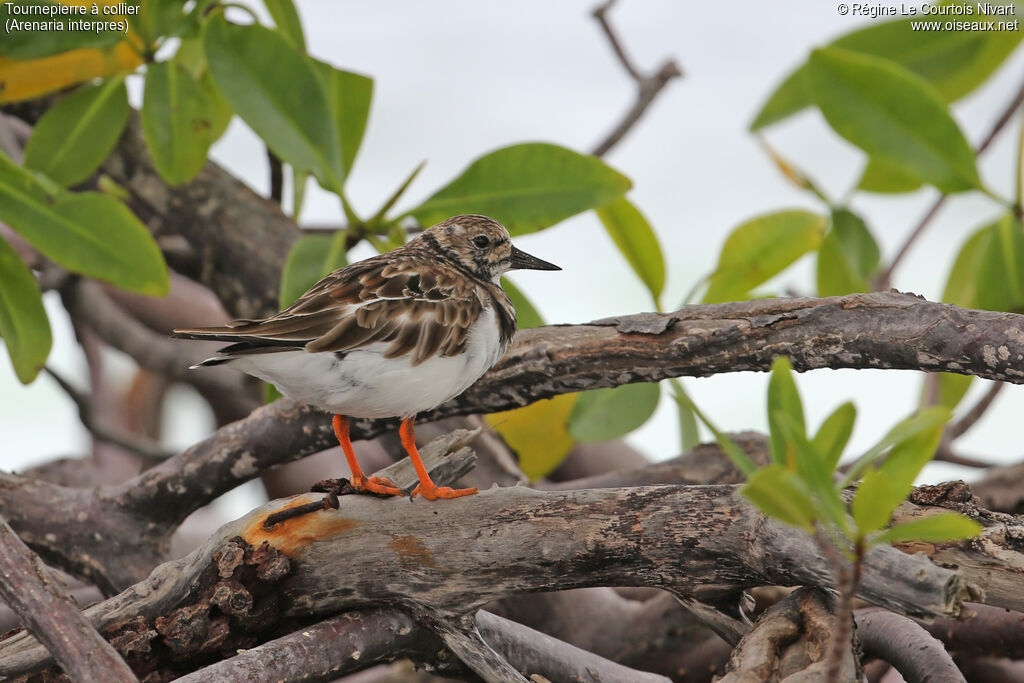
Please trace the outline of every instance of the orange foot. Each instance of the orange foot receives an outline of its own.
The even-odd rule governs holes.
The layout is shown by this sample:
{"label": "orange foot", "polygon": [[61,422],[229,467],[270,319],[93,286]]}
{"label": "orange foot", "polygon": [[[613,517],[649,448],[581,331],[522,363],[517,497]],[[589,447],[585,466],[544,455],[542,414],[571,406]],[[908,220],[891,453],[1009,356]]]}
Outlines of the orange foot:
{"label": "orange foot", "polygon": [[350,483],[359,493],[368,492],[380,495],[395,496],[405,495],[404,492],[388,480],[380,477],[371,477],[367,478],[362,475],[355,475],[350,479]]}
{"label": "orange foot", "polygon": [[422,482],[412,491],[412,496],[421,495],[428,500],[436,500],[440,498],[446,499],[450,499],[477,494],[478,488],[453,489],[447,486],[441,487],[432,484],[426,488]]}

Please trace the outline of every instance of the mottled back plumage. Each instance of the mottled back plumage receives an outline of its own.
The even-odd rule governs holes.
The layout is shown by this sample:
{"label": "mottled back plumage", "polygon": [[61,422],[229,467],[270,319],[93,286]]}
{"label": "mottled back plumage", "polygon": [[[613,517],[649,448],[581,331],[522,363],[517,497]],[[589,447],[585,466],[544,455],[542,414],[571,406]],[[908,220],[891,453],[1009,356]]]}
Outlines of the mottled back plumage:
{"label": "mottled back plumage", "polygon": [[515,308],[496,280],[512,266],[513,250],[507,231],[500,223],[482,215],[455,216],[432,227],[396,250],[360,261],[330,273],[286,309],[264,320],[236,320],[223,327],[176,330],[176,337],[234,342],[204,364],[224,362],[235,356],[303,349],[310,352],[344,353],[378,343],[388,344],[382,355],[387,359],[409,355],[414,366],[433,356],[452,357],[464,351],[470,329],[486,308],[495,309],[502,348],[508,347],[516,328]]}

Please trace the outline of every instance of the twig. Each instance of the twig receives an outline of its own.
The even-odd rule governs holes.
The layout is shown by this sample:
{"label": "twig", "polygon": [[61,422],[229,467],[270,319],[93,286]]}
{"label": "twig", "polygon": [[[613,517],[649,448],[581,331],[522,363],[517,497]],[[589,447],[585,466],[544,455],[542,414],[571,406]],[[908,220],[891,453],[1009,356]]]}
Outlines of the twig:
{"label": "twig", "polygon": [[968,467],[983,469],[996,466],[995,462],[954,452],[950,444],[944,440],[940,444],[933,458],[933,461],[942,462]]}
{"label": "twig", "polygon": [[77,681],[95,681],[128,682],[137,680],[131,670],[110,644],[99,635],[91,623],[79,610],[65,589],[56,582],[44,564],[13,531],[4,519],[0,518],[0,595],[17,614],[30,632],[42,642],[70,678]]}
{"label": "twig", "polygon": [[966,683],[964,677],[940,641],[919,625],[906,617],[877,607],[869,607],[856,611],[857,635],[866,655],[877,657],[891,664],[908,683],[924,683],[932,681],[940,681],[952,683]]}
{"label": "twig", "polygon": [[[885,291],[889,288],[893,272],[907,254],[912,246],[931,222],[947,199],[945,194],[934,201],[904,242],[887,268],[879,278],[876,284],[876,289]],[[985,152],[1011,119],[1024,100],[1024,84],[1023,82],[1011,100],[998,117],[983,140],[976,148],[976,155],[980,155]]]}
{"label": "twig", "polygon": [[76,405],[81,423],[96,439],[110,443],[131,452],[144,459],[163,460],[171,456],[172,452],[164,448],[157,442],[141,434],[135,434],[100,424],[95,418],[91,398],[76,389],[63,377],[47,365],[44,370]]}
{"label": "twig", "polygon": [[644,114],[664,87],[673,79],[682,76],[683,72],[674,59],[668,59],[652,74],[646,76],[640,72],[626,53],[607,17],[608,12],[617,0],[608,0],[593,10],[593,14],[603,30],[620,63],[637,85],[637,97],[633,105],[602,142],[595,147],[591,154],[599,157],[604,156],[628,133]]}
{"label": "twig", "polygon": [[973,405],[969,411],[957,421],[946,428],[946,435],[950,442],[961,436],[973,427],[986,412],[990,407],[995,399],[1003,389],[1005,385],[1003,382],[996,382],[991,384],[986,394]]}
{"label": "twig", "polygon": [[270,197],[276,204],[280,205],[282,200],[283,192],[283,165],[281,159],[267,146],[266,151],[268,160],[269,170],[269,183]]}

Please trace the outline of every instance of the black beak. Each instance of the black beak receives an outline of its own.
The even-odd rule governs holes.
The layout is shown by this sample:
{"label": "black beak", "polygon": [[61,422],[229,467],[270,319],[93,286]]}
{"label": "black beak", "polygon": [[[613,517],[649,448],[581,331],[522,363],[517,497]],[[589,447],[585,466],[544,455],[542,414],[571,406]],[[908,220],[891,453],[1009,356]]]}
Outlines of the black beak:
{"label": "black beak", "polygon": [[518,269],[546,270],[553,271],[562,270],[559,266],[552,264],[529,254],[519,249],[513,245],[511,249],[511,269]]}

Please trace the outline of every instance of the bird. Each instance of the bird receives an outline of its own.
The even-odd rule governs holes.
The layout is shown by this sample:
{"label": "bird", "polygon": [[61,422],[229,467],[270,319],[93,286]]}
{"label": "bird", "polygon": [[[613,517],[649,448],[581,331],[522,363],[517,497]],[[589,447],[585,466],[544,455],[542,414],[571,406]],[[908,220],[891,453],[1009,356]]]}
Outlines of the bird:
{"label": "bird", "polygon": [[454,489],[434,484],[417,451],[413,425],[415,416],[460,395],[504,355],[517,329],[515,306],[500,285],[500,277],[512,269],[557,271],[560,267],[524,252],[512,244],[508,230],[498,220],[482,215],[458,215],[433,225],[396,249],[353,263],[329,273],[285,309],[268,318],[235,320],[223,326],[173,330],[176,338],[229,342],[212,357],[191,367],[226,365],[274,385],[283,395],[318,407],[333,415],[332,425],[352,473],[349,482],[356,491],[391,496],[405,493],[386,478],[365,476],[356,458],[349,436],[349,418],[400,418],[400,440],[420,480],[412,493],[428,500],[449,499],[477,493],[475,488]]}

